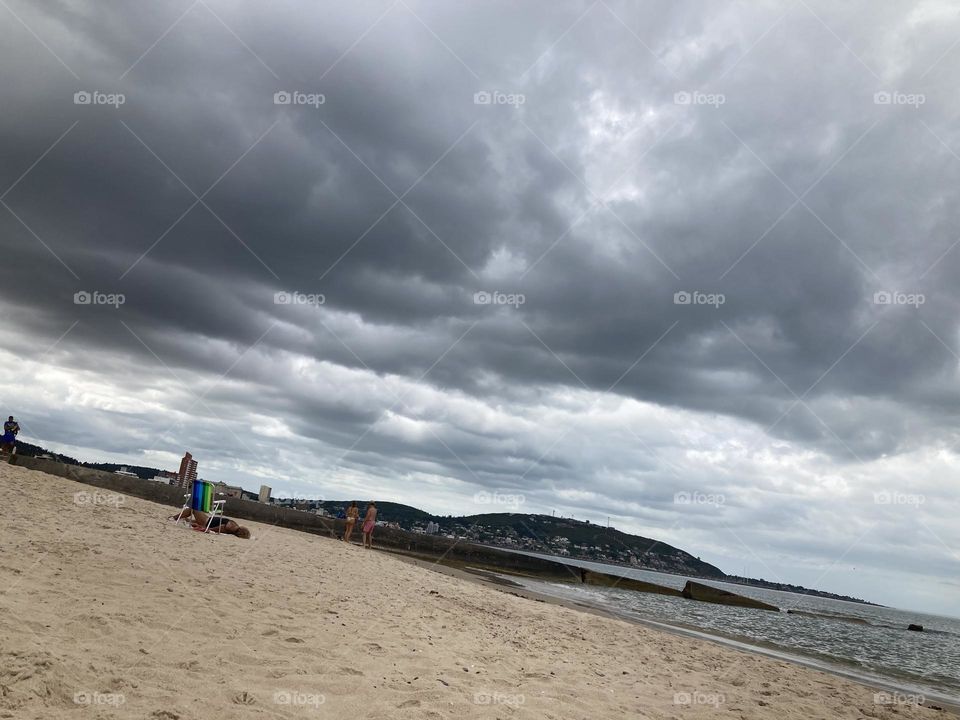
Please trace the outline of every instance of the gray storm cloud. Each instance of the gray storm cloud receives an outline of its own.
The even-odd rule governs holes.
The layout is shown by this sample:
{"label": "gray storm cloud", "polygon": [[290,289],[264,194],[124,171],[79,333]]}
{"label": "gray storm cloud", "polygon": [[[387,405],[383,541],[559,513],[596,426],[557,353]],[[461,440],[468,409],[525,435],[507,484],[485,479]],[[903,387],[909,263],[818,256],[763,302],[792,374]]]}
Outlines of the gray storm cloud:
{"label": "gray storm cloud", "polygon": [[[782,566],[793,581],[812,581],[840,556],[882,569],[883,546],[892,533],[913,538],[924,564],[900,554],[891,573],[956,571],[956,532],[946,520],[959,498],[948,479],[957,467],[957,221],[960,139],[956,129],[957,13],[944,3],[765,4],[499,3],[279,3],[266,8],[206,0],[150,5],[12,2],[3,10],[0,225],[4,352],[10,369],[0,391],[32,439],[80,453],[168,464],[187,445],[212,475],[346,496],[358,485],[435,510],[465,511],[478,488],[510,488],[524,492],[531,510],[616,516],[618,525],[680,544],[734,572],[749,544],[755,575]],[[675,493],[698,490],[725,496],[723,507],[677,507]],[[922,507],[883,507],[874,494],[897,490],[924,494]],[[123,305],[75,303],[77,292],[124,295]],[[860,595],[868,590],[829,574],[823,583]]]}

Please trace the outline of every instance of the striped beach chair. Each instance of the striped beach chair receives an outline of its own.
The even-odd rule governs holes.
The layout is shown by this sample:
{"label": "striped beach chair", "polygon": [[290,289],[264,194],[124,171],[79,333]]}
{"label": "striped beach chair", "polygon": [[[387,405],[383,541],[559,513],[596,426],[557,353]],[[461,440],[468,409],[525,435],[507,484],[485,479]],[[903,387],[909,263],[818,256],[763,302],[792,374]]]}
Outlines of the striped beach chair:
{"label": "striped beach chair", "polygon": [[209,532],[214,516],[223,515],[226,500],[213,498],[213,483],[197,480],[193,484],[191,492],[184,495],[185,503],[182,510],[190,509],[208,514],[208,520],[203,532]]}

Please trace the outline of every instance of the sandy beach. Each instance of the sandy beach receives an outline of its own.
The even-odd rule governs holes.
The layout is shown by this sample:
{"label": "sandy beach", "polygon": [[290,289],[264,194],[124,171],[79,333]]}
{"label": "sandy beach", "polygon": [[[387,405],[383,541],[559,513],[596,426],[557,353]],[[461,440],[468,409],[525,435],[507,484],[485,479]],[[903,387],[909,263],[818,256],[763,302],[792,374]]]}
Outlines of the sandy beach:
{"label": "sandy beach", "polygon": [[166,521],[172,508],[2,463],[0,481],[4,499],[0,548],[0,718],[145,718],[173,720],[219,716],[237,718],[362,716],[376,718],[779,718],[929,718],[953,716],[929,708],[876,704],[875,690],[827,674],[705,642],[506,593],[486,585],[431,571],[393,556],[286,529],[251,523],[253,540],[202,535]]}

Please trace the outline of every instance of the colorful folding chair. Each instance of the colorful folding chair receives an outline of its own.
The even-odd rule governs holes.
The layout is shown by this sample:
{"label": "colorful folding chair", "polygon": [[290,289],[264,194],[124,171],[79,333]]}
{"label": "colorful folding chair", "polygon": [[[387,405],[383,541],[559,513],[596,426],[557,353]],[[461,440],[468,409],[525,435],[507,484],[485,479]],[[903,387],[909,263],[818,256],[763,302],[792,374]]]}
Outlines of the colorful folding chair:
{"label": "colorful folding chair", "polygon": [[[193,483],[191,493],[184,495],[185,504],[181,511],[188,509],[206,513],[209,517],[204,532],[209,532],[214,517],[224,513],[225,499],[213,500],[213,485],[208,482],[197,480]],[[219,534],[219,526],[216,533]]]}

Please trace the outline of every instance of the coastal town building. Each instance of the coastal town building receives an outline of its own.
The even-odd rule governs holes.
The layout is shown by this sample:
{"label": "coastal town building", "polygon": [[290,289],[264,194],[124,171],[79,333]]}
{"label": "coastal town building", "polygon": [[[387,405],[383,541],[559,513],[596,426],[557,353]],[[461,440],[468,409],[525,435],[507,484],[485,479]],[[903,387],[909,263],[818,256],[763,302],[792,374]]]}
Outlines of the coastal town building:
{"label": "coastal town building", "polygon": [[232,486],[222,482],[216,482],[213,488],[213,492],[217,495],[222,495],[227,498],[241,499],[243,495],[243,489],[238,486]]}
{"label": "coastal town building", "polygon": [[192,458],[191,453],[186,452],[183,458],[182,458],[175,485],[182,488],[189,488],[197,478],[198,462]]}

